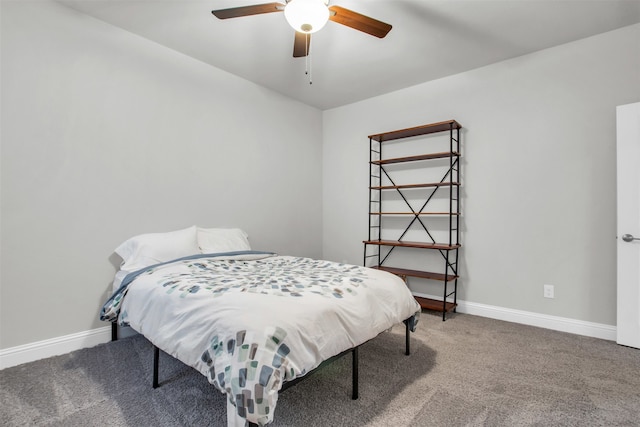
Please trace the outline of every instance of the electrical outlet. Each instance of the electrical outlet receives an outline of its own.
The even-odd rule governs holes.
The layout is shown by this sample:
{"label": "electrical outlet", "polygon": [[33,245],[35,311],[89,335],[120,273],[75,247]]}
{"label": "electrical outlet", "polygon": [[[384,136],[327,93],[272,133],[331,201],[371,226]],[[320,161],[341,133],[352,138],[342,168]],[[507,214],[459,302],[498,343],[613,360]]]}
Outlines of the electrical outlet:
{"label": "electrical outlet", "polygon": [[554,298],[554,286],[549,284],[544,284],[543,287],[543,296],[546,298]]}

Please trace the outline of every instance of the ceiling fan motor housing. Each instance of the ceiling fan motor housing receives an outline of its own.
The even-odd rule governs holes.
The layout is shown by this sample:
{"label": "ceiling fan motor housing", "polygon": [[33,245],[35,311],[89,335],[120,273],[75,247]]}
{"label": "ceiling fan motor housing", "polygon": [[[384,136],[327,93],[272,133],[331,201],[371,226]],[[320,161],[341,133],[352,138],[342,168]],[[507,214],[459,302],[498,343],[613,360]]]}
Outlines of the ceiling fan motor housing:
{"label": "ceiling fan motor housing", "polygon": [[297,31],[309,34],[318,31],[325,25],[329,18],[328,0],[289,0],[284,10],[285,17],[290,25]]}

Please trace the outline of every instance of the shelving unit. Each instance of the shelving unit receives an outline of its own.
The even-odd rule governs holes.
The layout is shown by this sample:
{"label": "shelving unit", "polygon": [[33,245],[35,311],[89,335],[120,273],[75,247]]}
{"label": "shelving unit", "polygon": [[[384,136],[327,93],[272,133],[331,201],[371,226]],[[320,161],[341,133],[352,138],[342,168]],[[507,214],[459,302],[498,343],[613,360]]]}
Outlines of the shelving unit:
{"label": "shelving unit", "polygon": [[[364,241],[364,265],[390,272],[403,278],[407,284],[410,277],[442,283],[442,299],[436,299],[414,296],[422,308],[442,312],[443,322],[447,312],[456,311],[458,279],[458,254],[460,247],[460,125],[455,119],[411,128],[370,135],[369,228],[368,239]],[[420,256],[417,269],[401,267],[403,254],[391,254],[405,249],[410,250],[422,250],[429,262],[423,262]],[[390,140],[403,145],[409,155],[387,156]],[[438,137],[440,151],[431,152],[432,137]],[[427,175],[442,176],[440,180],[424,179]],[[434,205],[440,203],[435,210],[426,209]],[[442,226],[442,218],[446,223],[446,227]],[[394,201],[390,195],[398,196]],[[422,265],[430,266],[423,269]]]}

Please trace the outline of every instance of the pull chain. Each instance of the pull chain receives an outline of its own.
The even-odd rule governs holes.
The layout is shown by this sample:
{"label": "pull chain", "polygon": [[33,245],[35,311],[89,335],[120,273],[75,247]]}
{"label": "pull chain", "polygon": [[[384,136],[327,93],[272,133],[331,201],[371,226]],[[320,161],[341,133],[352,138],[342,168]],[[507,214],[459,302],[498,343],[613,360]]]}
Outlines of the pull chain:
{"label": "pull chain", "polygon": [[309,47],[310,43],[309,42],[309,34],[305,32],[306,53],[305,57],[306,61],[306,67],[305,74],[308,75],[309,79],[309,83],[311,86],[312,82],[312,77],[311,66],[312,68],[311,57]]}

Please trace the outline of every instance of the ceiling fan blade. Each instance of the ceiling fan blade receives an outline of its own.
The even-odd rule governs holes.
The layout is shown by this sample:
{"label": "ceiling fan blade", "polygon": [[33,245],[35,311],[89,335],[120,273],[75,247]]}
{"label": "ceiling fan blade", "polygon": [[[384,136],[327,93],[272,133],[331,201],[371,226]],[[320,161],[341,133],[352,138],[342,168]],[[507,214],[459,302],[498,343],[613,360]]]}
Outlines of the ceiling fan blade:
{"label": "ceiling fan blade", "polygon": [[296,31],[295,34],[294,42],[293,57],[304,57],[308,55],[310,46],[311,38],[311,34],[308,34]]}
{"label": "ceiling fan blade", "polygon": [[217,10],[212,11],[213,15],[220,19],[224,19],[240,17],[275,12],[283,12],[285,5],[280,3],[267,3],[265,4],[261,4],[239,7]]}
{"label": "ceiling fan blade", "polygon": [[329,9],[331,13],[329,19],[332,21],[383,39],[393,26],[339,6],[331,6]]}

